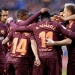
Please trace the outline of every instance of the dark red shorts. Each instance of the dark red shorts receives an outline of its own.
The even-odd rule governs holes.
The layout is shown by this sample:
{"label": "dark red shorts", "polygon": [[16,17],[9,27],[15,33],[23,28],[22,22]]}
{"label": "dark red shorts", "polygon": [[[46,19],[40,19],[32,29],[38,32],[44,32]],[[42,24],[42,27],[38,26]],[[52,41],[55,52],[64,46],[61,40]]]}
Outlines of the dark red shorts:
{"label": "dark red shorts", "polygon": [[52,59],[54,58],[50,59],[52,58],[42,58],[41,61],[41,65],[37,67],[38,66],[34,66],[33,69],[33,75],[60,75],[59,64],[57,59]]}
{"label": "dark red shorts", "polygon": [[29,66],[25,64],[19,64],[16,71],[16,75],[28,75],[29,70]]}
{"label": "dark red shorts", "polygon": [[5,52],[0,52],[0,73],[3,73],[5,68],[6,57],[5,56]]}
{"label": "dark red shorts", "polygon": [[70,62],[69,60],[67,67],[67,75],[75,75],[75,60],[74,62]]}

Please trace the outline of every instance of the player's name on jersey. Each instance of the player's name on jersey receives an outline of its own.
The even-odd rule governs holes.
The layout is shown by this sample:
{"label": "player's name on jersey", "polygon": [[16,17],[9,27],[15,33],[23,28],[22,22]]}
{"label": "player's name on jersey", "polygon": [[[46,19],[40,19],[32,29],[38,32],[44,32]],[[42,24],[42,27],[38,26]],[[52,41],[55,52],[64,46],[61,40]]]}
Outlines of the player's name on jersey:
{"label": "player's name on jersey", "polygon": [[55,30],[57,28],[55,26],[48,24],[42,24],[38,26],[43,28],[46,27],[53,29],[51,30]]}

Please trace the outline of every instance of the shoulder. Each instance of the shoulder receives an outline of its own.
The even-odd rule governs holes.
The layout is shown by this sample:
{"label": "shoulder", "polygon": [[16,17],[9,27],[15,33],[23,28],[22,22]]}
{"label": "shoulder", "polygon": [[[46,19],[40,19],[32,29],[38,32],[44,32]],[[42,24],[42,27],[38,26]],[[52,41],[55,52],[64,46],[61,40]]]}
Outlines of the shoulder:
{"label": "shoulder", "polygon": [[33,23],[31,24],[30,24],[26,27],[33,28],[37,25],[37,23]]}

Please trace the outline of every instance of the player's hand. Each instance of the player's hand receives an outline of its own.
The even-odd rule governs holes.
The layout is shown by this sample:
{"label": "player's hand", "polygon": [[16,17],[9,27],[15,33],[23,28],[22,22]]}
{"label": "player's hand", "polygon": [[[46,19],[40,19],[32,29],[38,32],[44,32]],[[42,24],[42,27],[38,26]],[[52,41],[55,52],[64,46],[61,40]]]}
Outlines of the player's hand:
{"label": "player's hand", "polygon": [[47,11],[51,11],[47,8],[42,8],[40,11],[43,13]]}
{"label": "player's hand", "polygon": [[54,42],[52,39],[48,38],[46,38],[46,43],[45,41],[46,46],[51,46],[55,43]]}
{"label": "player's hand", "polygon": [[54,15],[54,16],[57,20],[62,22],[66,21],[65,18],[63,18],[57,15]]}
{"label": "player's hand", "polygon": [[6,69],[5,68],[4,73],[6,73]]}
{"label": "player's hand", "polygon": [[6,20],[7,21],[5,22],[10,24],[11,21],[13,21],[13,19],[14,18],[10,17]]}
{"label": "player's hand", "polygon": [[34,62],[34,65],[39,66],[41,63],[39,58],[36,58]]}

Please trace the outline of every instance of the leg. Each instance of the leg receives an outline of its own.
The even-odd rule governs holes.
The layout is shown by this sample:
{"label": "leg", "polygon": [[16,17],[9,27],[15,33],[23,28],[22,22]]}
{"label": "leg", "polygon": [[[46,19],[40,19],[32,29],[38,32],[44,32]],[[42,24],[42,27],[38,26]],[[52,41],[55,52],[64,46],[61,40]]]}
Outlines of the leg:
{"label": "leg", "polygon": [[19,64],[16,71],[16,75],[28,75],[29,66],[26,64]]}

